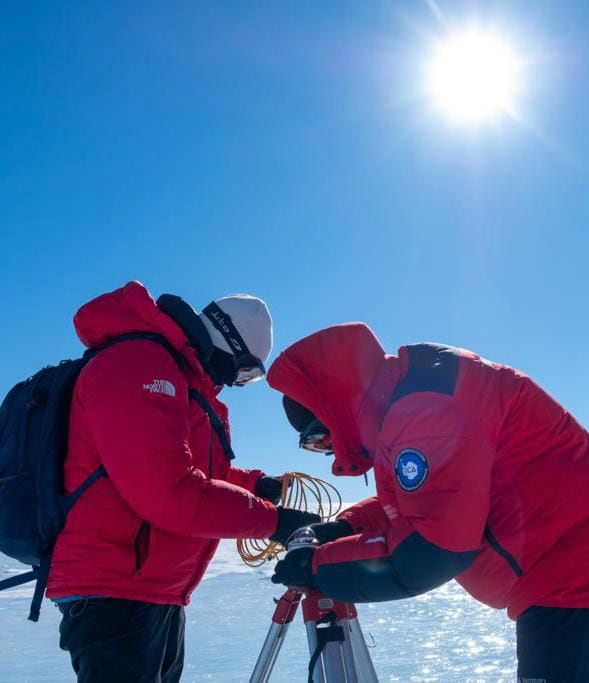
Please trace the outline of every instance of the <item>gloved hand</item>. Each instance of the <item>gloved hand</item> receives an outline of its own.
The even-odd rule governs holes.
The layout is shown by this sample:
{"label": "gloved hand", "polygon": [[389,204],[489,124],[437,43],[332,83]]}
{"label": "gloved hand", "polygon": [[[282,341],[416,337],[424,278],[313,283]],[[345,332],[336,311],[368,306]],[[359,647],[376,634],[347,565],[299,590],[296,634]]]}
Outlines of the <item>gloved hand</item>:
{"label": "gloved hand", "polygon": [[335,521],[315,524],[311,524],[310,526],[320,544],[323,544],[337,539],[343,537],[353,535],[354,531],[351,525],[347,522],[343,520]]}
{"label": "gloved hand", "polygon": [[276,505],[280,500],[282,488],[282,479],[277,477],[263,476],[257,479],[254,489],[254,494],[258,497],[270,501]]}
{"label": "gloved hand", "polygon": [[283,584],[289,587],[305,587],[316,588],[312,571],[312,565],[315,548],[309,547],[301,547],[288,552],[284,559],[277,563],[271,581],[276,584]]}
{"label": "gloved hand", "polygon": [[286,546],[287,540],[296,529],[320,522],[321,519],[319,515],[312,513],[284,507],[278,507],[278,522],[276,531],[270,536],[270,540],[279,542]]}

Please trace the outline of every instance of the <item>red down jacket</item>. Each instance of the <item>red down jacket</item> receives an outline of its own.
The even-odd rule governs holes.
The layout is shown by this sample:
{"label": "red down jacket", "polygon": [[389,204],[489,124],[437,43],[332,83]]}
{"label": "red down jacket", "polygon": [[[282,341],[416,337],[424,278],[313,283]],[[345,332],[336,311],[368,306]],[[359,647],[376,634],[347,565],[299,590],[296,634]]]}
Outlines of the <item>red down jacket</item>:
{"label": "red down jacket", "polygon": [[268,381],[272,386],[309,408],[331,431],[335,455],[333,470],[335,475],[358,475],[374,466],[377,496],[349,509],[341,515],[358,534],[321,546],[314,555],[314,572],[327,564],[390,556],[403,541],[416,532],[434,546],[453,552],[477,551],[472,564],[456,580],[479,601],[496,608],[506,608],[513,619],[530,606],[589,607],[589,503],[589,435],[570,414],[527,376],[509,367],[492,363],[467,350],[428,344],[400,347],[397,357],[387,356],[369,327],[359,323],[330,327],[301,340],[284,351],[269,370]]}
{"label": "red down jacket", "polygon": [[54,552],[47,592],[49,598],[88,595],[140,600],[153,603],[185,605],[202,576],[218,545],[218,539],[242,537],[265,538],[276,530],[277,511],[273,504],[251,495],[260,473],[231,467],[203,409],[187,395],[189,388],[197,388],[226,423],[227,407],[216,398],[216,390],[189,347],[184,333],[155,303],[141,283],[133,282],[118,290],[101,296],[82,307],[75,317],[75,327],[84,345],[95,347],[123,333],[147,331],[163,335],[185,358],[188,366],[181,372],[171,354],[160,345],[148,340],[129,340],[112,346],[99,353],[84,368],[75,385],[70,416],[69,445],[65,466],[65,488],[70,493],[102,463],[109,477],[99,479],[82,496],[69,515]]}

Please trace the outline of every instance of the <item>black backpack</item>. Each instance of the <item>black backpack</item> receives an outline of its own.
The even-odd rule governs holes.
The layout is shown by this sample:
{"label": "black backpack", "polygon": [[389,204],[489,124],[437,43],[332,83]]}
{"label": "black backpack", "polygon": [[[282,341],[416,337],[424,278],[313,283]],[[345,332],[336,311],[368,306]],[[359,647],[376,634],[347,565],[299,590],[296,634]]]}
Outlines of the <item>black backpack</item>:
{"label": "black backpack", "polygon": [[86,489],[102,476],[108,475],[101,465],[74,491],[66,496],[63,489],[63,465],[66,452],[70,405],[75,382],[81,370],[97,353],[110,346],[131,339],[148,339],[165,347],[181,368],[185,363],[183,356],[161,335],[149,333],[130,333],[114,338],[101,347],[88,350],[80,359],[64,360],[56,366],[46,367],[11,389],[0,406],[0,552],[23,563],[31,566],[32,570],[0,581],[0,590],[20,585],[33,580],[37,581],[29,615],[30,621],[38,621],[40,608],[47,582],[53,548],[58,535],[64,526],[67,513]]}

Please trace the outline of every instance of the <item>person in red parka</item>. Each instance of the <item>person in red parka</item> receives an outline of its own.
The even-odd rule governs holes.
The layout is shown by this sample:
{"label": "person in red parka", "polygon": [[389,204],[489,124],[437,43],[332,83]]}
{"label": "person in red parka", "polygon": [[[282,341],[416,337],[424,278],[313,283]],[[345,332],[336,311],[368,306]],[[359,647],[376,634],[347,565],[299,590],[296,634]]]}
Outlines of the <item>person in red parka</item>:
{"label": "person in red parka", "polygon": [[463,349],[428,343],[400,347],[397,357],[386,354],[373,332],[364,324],[352,323],[326,328],[291,345],[273,363],[268,374],[268,384],[283,393],[287,416],[300,435],[301,447],[334,455],[333,474],[358,476],[374,468],[377,495],[344,511],[334,523],[312,525],[320,547],[292,550],[276,567],[273,582],[288,585],[317,587],[324,595],[350,602],[388,601],[418,595],[454,578],[478,601],[495,608],[505,608],[516,624],[519,681],[589,682],[589,434],[565,409],[524,373]]}
{"label": "person in red parka", "polygon": [[156,303],[140,282],[134,282],[90,301],[79,310],[74,319],[76,331],[86,347],[101,350],[84,367],[75,384],[71,404],[65,474],[65,493],[71,492],[101,465],[106,474],[91,485],[74,506],[56,543],[46,594],[56,602],[63,615],[60,627],[60,646],[69,652],[78,680],[85,683],[158,682],[172,683],[180,679],[184,655],[184,610],[222,538],[271,538],[284,542],[296,527],[320,520],[316,515],[276,506],[282,482],[261,472],[233,467],[226,406],[216,397],[223,385],[242,385],[262,377],[272,341],[272,324],[265,302],[247,295],[230,296],[211,303],[199,315],[178,296],[163,294]]}

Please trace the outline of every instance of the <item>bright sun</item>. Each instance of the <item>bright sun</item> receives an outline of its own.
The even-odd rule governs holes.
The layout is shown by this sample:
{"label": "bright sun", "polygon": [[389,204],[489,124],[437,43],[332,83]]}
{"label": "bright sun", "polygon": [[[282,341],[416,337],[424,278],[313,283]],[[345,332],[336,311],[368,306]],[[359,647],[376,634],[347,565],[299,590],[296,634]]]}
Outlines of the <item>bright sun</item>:
{"label": "bright sun", "polygon": [[452,121],[471,124],[489,120],[503,114],[513,115],[519,88],[520,66],[519,58],[509,45],[497,35],[480,30],[470,29],[452,35],[436,46],[429,71],[429,90],[436,108],[440,110]]}

